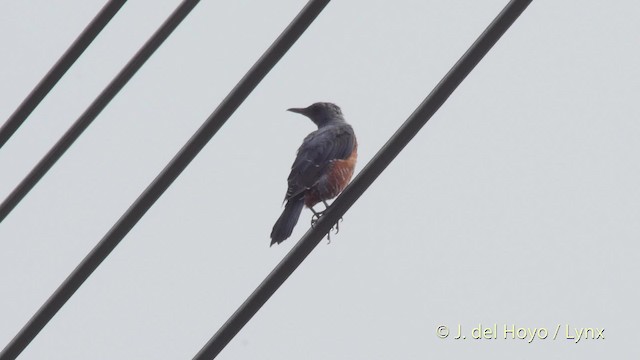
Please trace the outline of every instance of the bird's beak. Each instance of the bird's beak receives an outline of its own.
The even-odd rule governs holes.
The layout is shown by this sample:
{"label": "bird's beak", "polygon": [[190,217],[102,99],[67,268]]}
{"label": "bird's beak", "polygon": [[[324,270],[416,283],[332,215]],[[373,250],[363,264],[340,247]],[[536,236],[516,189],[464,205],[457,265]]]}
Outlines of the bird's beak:
{"label": "bird's beak", "polygon": [[291,108],[286,110],[288,111],[301,114],[306,115],[306,108]]}

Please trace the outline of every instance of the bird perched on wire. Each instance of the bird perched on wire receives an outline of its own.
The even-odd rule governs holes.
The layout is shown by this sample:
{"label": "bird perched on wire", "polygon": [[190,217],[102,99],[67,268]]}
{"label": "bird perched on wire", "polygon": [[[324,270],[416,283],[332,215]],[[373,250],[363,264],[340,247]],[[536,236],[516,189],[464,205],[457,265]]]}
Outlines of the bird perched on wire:
{"label": "bird perched on wire", "polygon": [[341,110],[337,105],[326,102],[317,102],[306,108],[290,108],[289,111],[305,115],[317,125],[318,129],[307,136],[298,150],[288,178],[288,187],[285,198],[286,205],[281,215],[276,222],[271,233],[271,244],[280,243],[289,237],[298,220],[304,205],[311,209],[316,221],[323,212],[316,212],[312,207],[322,201],[326,207],[326,201],[335,197],[344,189],[349,182],[353,174],[357,157],[357,143],[355,134],[351,126],[346,123]]}

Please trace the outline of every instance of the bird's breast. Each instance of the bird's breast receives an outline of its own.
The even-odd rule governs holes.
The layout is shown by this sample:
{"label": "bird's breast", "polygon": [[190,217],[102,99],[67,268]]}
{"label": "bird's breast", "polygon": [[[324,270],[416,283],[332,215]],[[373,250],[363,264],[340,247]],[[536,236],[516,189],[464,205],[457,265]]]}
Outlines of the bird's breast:
{"label": "bird's breast", "polygon": [[337,196],[349,183],[353,175],[357,159],[357,143],[354,139],[354,146],[350,156],[346,159],[338,159],[332,160],[325,173],[317,184],[306,193],[305,198],[305,205],[311,207],[323,200],[328,200]]}

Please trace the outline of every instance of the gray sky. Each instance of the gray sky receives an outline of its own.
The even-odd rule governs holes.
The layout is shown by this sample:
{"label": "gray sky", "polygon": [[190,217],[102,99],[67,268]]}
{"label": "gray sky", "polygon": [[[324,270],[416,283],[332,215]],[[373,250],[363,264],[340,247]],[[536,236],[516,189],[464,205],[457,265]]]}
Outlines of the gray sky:
{"label": "gray sky", "polygon": [[[640,91],[639,3],[635,1],[540,1],[534,2],[413,141],[345,216],[339,233],[328,246],[325,240],[220,355],[219,359],[409,359],[513,356],[522,359],[638,357],[637,343],[640,212],[640,112],[636,99]],[[20,359],[183,359],[192,357],[308,229],[311,212],[305,210],[291,239],[269,249],[269,232],[280,212],[289,168],[302,138],[315,128],[309,120],[284,110],[326,100],[339,104],[359,137],[359,171],[505,5],[506,1],[407,1],[333,1],[172,186],[23,353]],[[204,1],[200,4],[0,227],[0,347],[5,345],[111,227],[304,5],[304,1]],[[6,196],[135,53],[180,2],[130,0],[0,153],[0,197]],[[0,119],[6,119],[104,4],[100,0],[0,2]],[[548,339],[504,339],[504,326],[548,329]],[[566,340],[565,328],[605,328],[605,339]],[[498,328],[498,339],[471,340],[471,330],[479,325]],[[443,324],[452,330],[449,339],[438,339],[435,329]],[[468,339],[453,340],[459,324]],[[558,324],[562,329],[556,340],[551,340]]]}

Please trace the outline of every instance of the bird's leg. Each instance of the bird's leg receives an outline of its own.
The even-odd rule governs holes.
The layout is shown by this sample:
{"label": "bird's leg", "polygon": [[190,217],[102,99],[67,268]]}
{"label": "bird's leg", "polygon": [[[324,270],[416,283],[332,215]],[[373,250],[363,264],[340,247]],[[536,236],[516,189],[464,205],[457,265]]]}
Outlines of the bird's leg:
{"label": "bird's leg", "polygon": [[324,211],[318,212],[317,212],[312,208],[314,207],[309,207],[309,208],[313,213],[313,215],[311,219],[311,227],[315,227],[315,225],[319,219],[322,215]]}
{"label": "bird's leg", "polygon": [[[311,227],[314,228],[317,222],[326,210],[326,203],[324,200],[323,202],[325,205],[325,210],[318,212],[313,209],[313,207],[309,207],[309,208],[312,212],[313,213],[311,221]],[[328,243],[329,245],[331,241],[330,236],[330,230],[327,234]]]}
{"label": "bird's leg", "polygon": [[[331,230],[334,230],[335,228],[335,233],[338,234],[339,232],[339,222],[343,221],[343,220],[342,216],[334,226],[332,226]],[[322,202],[325,206],[325,212],[327,208],[328,210],[329,205],[325,200],[322,200]],[[328,238],[329,242],[330,244],[330,238]]]}

